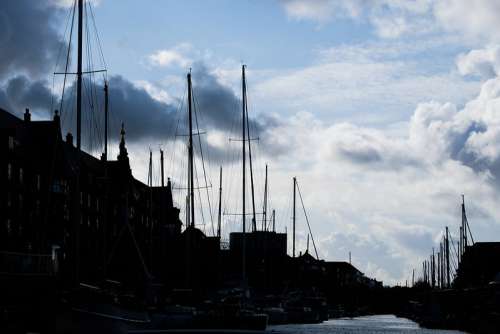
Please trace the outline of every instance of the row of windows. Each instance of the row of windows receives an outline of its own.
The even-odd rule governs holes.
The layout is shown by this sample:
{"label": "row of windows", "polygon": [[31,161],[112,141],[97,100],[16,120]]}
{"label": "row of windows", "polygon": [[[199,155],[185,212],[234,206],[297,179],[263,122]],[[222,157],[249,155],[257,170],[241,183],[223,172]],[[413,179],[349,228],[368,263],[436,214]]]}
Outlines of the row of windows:
{"label": "row of windows", "polygon": [[[6,204],[7,208],[12,208],[14,205],[14,197],[16,197],[11,192],[7,192]],[[19,209],[24,209],[24,197],[22,194],[18,194],[17,197],[17,204]],[[40,200],[36,199],[35,202],[35,211],[37,215],[40,213]]]}
{"label": "row of windows", "polygon": [[[92,197],[90,193],[89,193],[85,196],[83,192],[80,192],[80,204],[83,208],[84,202],[84,196],[86,199],[86,207],[88,208],[92,208]],[[100,210],[100,202],[98,197],[96,197],[95,200],[95,208],[96,210]]]}
{"label": "row of windows", "polygon": [[[14,180],[14,167],[11,163],[7,163],[7,180],[12,181]],[[21,184],[25,183],[24,182],[24,170],[21,166],[18,170],[18,182]],[[41,187],[41,176],[37,173],[35,180],[35,184],[36,190],[40,191]]]}

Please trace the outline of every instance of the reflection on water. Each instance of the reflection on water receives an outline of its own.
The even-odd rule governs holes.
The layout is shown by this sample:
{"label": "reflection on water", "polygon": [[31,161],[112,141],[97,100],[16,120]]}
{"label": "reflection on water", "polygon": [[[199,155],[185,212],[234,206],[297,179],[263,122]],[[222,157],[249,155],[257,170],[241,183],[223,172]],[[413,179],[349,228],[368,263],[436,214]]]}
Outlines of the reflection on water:
{"label": "reflection on water", "polygon": [[388,333],[431,334],[464,334],[464,332],[443,330],[433,330],[420,328],[418,324],[410,320],[396,317],[392,315],[378,315],[376,316],[371,316],[352,318],[344,318],[327,321],[320,324],[290,325],[270,326],[269,331],[277,334],[281,333],[300,334],[323,334],[327,333],[338,334],[384,334]]}

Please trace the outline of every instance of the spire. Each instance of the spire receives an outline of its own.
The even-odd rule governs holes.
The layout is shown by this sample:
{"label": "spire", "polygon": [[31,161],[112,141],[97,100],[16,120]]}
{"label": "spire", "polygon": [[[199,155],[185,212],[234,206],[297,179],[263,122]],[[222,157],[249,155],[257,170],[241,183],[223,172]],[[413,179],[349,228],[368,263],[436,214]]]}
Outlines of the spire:
{"label": "spire", "polygon": [[121,138],[119,146],[119,154],[117,158],[120,161],[128,161],[128,153],[126,148],[125,139],[125,135],[126,133],[124,127],[124,123],[122,123],[121,132],[120,131]]}

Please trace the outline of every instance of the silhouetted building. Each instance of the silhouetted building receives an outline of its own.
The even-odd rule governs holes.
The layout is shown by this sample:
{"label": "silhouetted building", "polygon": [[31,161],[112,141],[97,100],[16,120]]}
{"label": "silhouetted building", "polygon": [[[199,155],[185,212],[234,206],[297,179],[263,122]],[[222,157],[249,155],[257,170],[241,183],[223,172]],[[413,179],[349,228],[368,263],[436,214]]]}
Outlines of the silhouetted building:
{"label": "silhouetted building", "polygon": [[485,286],[494,281],[500,282],[500,242],[477,242],[470,246],[467,246],[462,258],[457,272],[457,276],[454,282],[454,286],[460,288],[468,288]]}
{"label": "silhouetted building", "polygon": [[[116,161],[104,161],[76,149],[73,144],[73,136],[68,133],[64,142],[61,135],[60,119],[57,111],[52,121],[33,121],[27,109],[23,121],[0,108],[0,156],[4,157],[0,167],[0,265],[6,270],[28,273],[34,270],[52,272],[68,283],[75,278],[75,271],[80,282],[94,283],[110,278],[130,283],[131,286],[154,280],[167,282],[171,275],[168,263],[163,262],[175,251],[168,246],[175,244],[180,237],[181,223],[179,219],[179,210],[173,206],[170,181],[166,187],[149,187],[134,178],[130,169],[125,140],[125,132],[122,128],[119,154]],[[77,180],[79,184],[80,193],[75,192]],[[35,265],[41,258],[45,266]]]}

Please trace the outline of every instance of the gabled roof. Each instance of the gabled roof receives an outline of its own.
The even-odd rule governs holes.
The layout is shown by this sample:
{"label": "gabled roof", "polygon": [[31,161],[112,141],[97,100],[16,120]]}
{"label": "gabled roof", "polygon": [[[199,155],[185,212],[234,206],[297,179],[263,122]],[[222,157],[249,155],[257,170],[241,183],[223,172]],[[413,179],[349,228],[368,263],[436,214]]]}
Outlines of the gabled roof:
{"label": "gabled roof", "polygon": [[15,127],[21,125],[23,121],[17,117],[12,114],[1,108],[0,109],[0,128]]}

